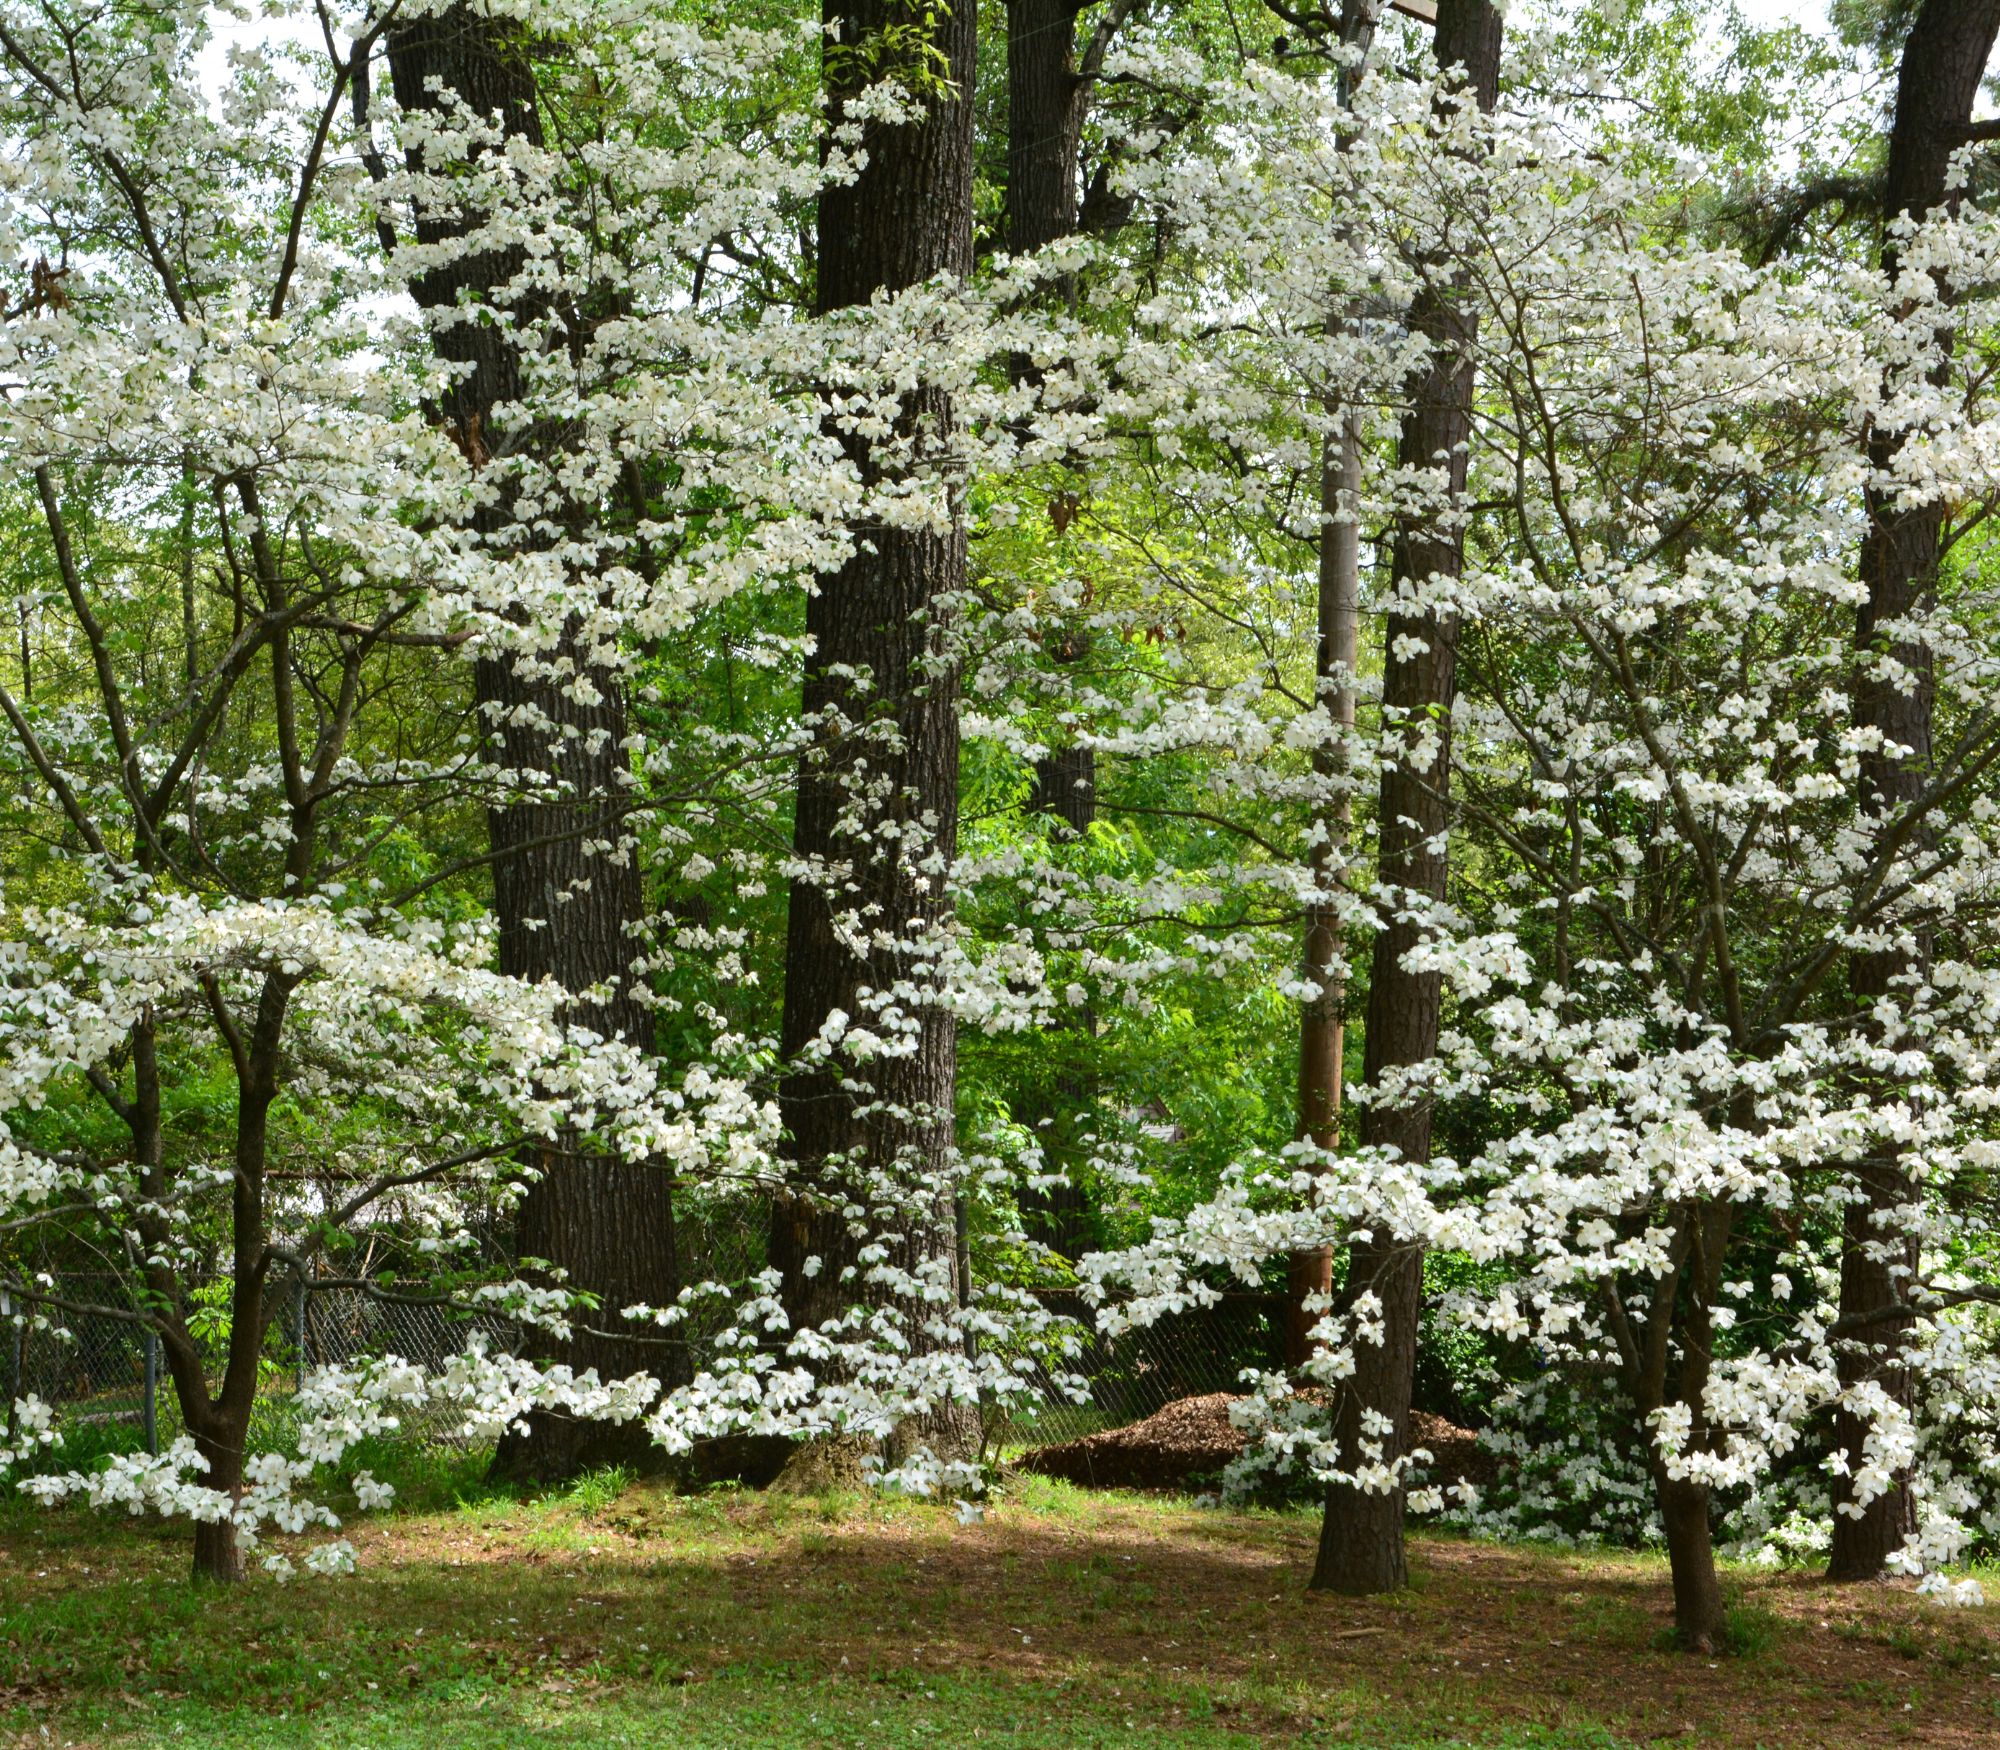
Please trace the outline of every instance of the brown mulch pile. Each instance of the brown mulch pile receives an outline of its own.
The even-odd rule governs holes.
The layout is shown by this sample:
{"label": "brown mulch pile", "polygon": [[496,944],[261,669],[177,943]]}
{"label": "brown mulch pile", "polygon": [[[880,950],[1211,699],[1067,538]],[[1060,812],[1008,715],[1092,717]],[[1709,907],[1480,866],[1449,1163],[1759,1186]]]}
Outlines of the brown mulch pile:
{"label": "brown mulch pile", "polygon": [[1431,1451],[1433,1461],[1423,1469],[1430,1484],[1447,1487],[1461,1481],[1483,1486],[1493,1481],[1497,1463],[1495,1453],[1479,1445],[1476,1431],[1456,1425],[1439,1416],[1420,1411],[1411,1412],[1411,1436],[1413,1444]]}
{"label": "brown mulch pile", "polygon": [[[1017,1460],[1018,1469],[1094,1487],[1180,1490],[1196,1479],[1213,1476],[1244,1451],[1246,1434],[1229,1422],[1229,1408],[1238,1398],[1224,1392],[1176,1400],[1137,1424],[1030,1451]],[[1428,1480],[1446,1485],[1464,1479],[1480,1484],[1491,1479],[1494,1456],[1478,1447],[1475,1433],[1418,1410],[1410,1417],[1413,1443],[1431,1450],[1435,1461],[1427,1468]]]}

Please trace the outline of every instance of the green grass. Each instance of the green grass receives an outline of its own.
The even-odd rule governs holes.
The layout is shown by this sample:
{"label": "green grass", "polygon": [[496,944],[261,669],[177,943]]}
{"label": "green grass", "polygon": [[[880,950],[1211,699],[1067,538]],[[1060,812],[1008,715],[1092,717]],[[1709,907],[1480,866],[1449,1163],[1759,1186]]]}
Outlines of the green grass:
{"label": "green grass", "polygon": [[1666,1611],[1662,1564],[1650,1557],[1496,1549],[1436,1538],[1416,1543],[1413,1590],[1387,1601],[1307,1596],[1313,1520],[1289,1511],[1226,1514],[1031,1479],[975,1529],[935,1507],[849,1496],[787,1501],[729,1490],[678,1498],[605,1472],[534,1500],[468,1488],[464,1469],[448,1461],[405,1480],[445,1503],[356,1526],[364,1569],[353,1578],[197,1590],[183,1579],[186,1529],[0,1507],[0,1745],[352,1746],[380,1750],[539,1746],[989,1745],[994,1747],[1344,1745],[1376,1750],[1626,1750],[1663,1742],[1757,1748],[1896,1739],[1916,1744],[1930,1722],[1993,1722],[2000,1654],[1988,1612],[1938,1612],[1898,1592],[1830,1605],[1787,1579],[1734,1574],[1745,1657],[1708,1662],[1651,1648]]}
{"label": "green grass", "polygon": [[[200,1713],[157,1723],[141,1741],[242,1747],[352,1747],[356,1750],[511,1750],[515,1746],[672,1746],[679,1750],[792,1750],[801,1745],[918,1746],[970,1743],[1008,1750],[1111,1746],[1260,1746],[1271,1741],[1262,1731],[1238,1730],[1212,1715],[1166,1725],[1067,1685],[1032,1692],[985,1680],[939,1679],[921,1692],[867,1682],[833,1682],[804,1678],[781,1667],[730,1674],[706,1684],[700,1694],[636,1695],[578,1706],[477,1682],[445,1686],[412,1705],[388,1700],[288,1720],[252,1712]],[[1448,1743],[1486,1750],[1623,1750],[1622,1741],[1597,1733],[1550,1733],[1532,1727],[1497,1730],[1474,1738],[1404,1737],[1359,1739],[1377,1750],[1437,1750]]]}

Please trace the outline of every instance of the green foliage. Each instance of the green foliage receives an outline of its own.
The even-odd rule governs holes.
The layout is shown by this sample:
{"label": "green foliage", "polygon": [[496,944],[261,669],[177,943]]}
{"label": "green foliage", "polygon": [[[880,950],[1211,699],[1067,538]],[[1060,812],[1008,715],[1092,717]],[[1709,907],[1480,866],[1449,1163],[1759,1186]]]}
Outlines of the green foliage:
{"label": "green foliage", "polygon": [[520,1492],[517,1486],[492,1479],[492,1450],[484,1445],[465,1446],[422,1440],[399,1434],[369,1436],[347,1451],[333,1472],[318,1479],[330,1494],[358,1473],[365,1472],[394,1489],[394,1510],[403,1513],[441,1512],[515,1501]]}
{"label": "green foliage", "polygon": [[20,1484],[32,1477],[77,1471],[88,1475],[104,1468],[114,1458],[131,1456],[144,1450],[143,1431],[136,1419],[122,1417],[74,1418],[63,1428],[64,1440],[60,1447],[37,1450],[0,1478],[0,1500],[23,1498]]}
{"label": "green foliage", "polygon": [[634,1474],[624,1466],[609,1466],[583,1473],[541,1499],[541,1505],[560,1504],[587,1516],[599,1514],[610,1508],[633,1484]]}
{"label": "green foliage", "polygon": [[854,93],[876,84],[894,82],[919,100],[944,99],[955,94],[949,55],[941,42],[954,7],[969,0],[889,0],[887,20],[874,30],[840,41],[829,40],[823,51],[823,63],[828,89]]}
{"label": "green foliage", "polygon": [[1488,1273],[1459,1254],[1429,1252],[1424,1258],[1424,1308],[1420,1325],[1414,1394],[1415,1406],[1462,1426],[1483,1427],[1491,1420],[1509,1361],[1517,1368],[1519,1360],[1505,1356],[1491,1338],[1451,1313],[1448,1297],[1457,1292],[1480,1287],[1489,1279]]}

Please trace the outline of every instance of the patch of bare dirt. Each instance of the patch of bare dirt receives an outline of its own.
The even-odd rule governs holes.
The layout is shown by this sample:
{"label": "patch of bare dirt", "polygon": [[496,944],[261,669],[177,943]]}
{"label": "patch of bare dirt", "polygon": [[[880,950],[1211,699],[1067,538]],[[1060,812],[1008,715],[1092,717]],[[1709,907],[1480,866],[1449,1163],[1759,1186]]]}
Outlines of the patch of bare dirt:
{"label": "patch of bare dirt", "polygon": [[[1241,1399],[1231,1394],[1216,1393],[1176,1400],[1141,1422],[1028,1452],[1017,1462],[1020,1469],[1086,1486],[1178,1491],[1214,1476],[1244,1451],[1247,1435],[1230,1422],[1230,1407]],[[1465,1481],[1484,1483],[1492,1479],[1493,1457],[1478,1446],[1476,1433],[1424,1412],[1411,1414],[1412,1444],[1432,1452],[1432,1463],[1424,1469],[1429,1480],[1444,1485]]]}
{"label": "patch of bare dirt", "polygon": [[[1002,1705],[1027,1709],[1115,1699],[1140,1728],[1191,1743],[1197,1717],[1231,1740],[1276,1746],[1521,1741],[1713,1750],[1992,1750],[2000,1741],[2000,1609],[1939,1610],[1904,1584],[1838,1588],[1810,1575],[1736,1571],[1730,1581],[1751,1640],[1737,1657],[1699,1658],[1667,1650],[1670,1590],[1659,1558],[1411,1539],[1412,1587],[1392,1597],[1359,1599],[1307,1592],[1318,1528],[1308,1514],[1207,1512],[1144,1497],[1075,1495],[1043,1513],[1006,1501],[979,1525],[912,1503],[732,1494],[690,1498],[642,1485],[596,1516],[504,1506],[424,1518],[375,1517],[354,1528],[363,1566],[340,1590],[251,1583],[201,1613],[130,1611],[131,1592],[94,1590],[116,1579],[180,1588],[183,1546],[81,1513],[49,1517],[47,1540],[13,1532],[6,1614],[60,1600],[62,1636],[0,1634],[0,1745],[93,1744],[92,1719],[132,1713],[125,1689],[188,1668],[216,1686],[244,1681],[243,1707],[304,1715],[367,1683],[443,1702],[469,1679],[581,1710],[596,1696],[688,1698],[744,1669],[796,1672],[816,1682],[926,1687],[937,1677],[985,1673]],[[274,1647],[340,1672],[347,1690],[271,1689],[243,1665]]]}

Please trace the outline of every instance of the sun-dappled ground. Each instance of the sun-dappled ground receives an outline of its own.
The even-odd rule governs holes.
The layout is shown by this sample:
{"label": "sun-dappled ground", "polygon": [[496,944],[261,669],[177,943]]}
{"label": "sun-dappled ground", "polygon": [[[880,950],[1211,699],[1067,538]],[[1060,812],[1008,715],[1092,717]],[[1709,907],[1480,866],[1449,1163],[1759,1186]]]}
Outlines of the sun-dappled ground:
{"label": "sun-dappled ground", "polygon": [[841,1497],[807,1501],[722,1492],[690,1498],[600,1482],[539,1503],[498,1498],[358,1523],[358,1575],[197,1591],[184,1582],[185,1531],[12,1506],[0,1511],[0,1744],[404,1747],[904,1745],[1467,1745],[1565,1750],[1633,1745],[1985,1747],[2000,1742],[2000,1610],[1943,1610],[1893,1586],[1840,1591],[1803,1575],[1734,1574],[1736,1653],[1710,1661],[1664,1650],[1664,1563],[1650,1557],[1529,1551],[1428,1538],[1415,1544],[1412,1590],[1392,1600],[1351,1601],[1305,1593],[1316,1523],[1304,1513],[1237,1514],[1029,1478],[981,1524],[961,1527],[946,1508]]}

